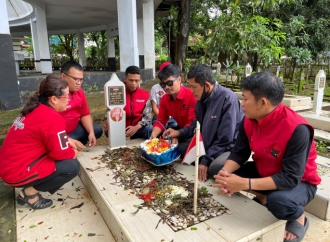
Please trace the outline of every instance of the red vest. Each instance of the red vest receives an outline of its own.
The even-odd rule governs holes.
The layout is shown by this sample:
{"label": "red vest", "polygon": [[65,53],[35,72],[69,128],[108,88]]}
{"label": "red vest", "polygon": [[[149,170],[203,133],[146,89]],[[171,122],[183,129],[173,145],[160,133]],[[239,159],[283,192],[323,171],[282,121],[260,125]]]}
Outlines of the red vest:
{"label": "red vest", "polygon": [[[307,124],[311,132],[312,138],[314,134],[314,129],[309,125],[305,119],[292,110],[280,104],[274,111],[260,121],[251,120],[247,118],[244,119],[244,129],[248,139],[251,149],[254,153],[252,157],[255,163],[261,177],[266,177],[271,176],[281,171],[282,167],[282,159],[285,153],[289,141],[294,131],[299,124]],[[316,185],[320,184],[321,180],[316,171],[317,167],[315,160],[317,156],[315,144],[313,139],[308,159],[303,176],[301,181]]]}
{"label": "red vest", "polygon": [[130,126],[134,126],[138,124],[138,122],[142,120],[143,115],[143,111],[149,98],[149,92],[140,88],[137,88],[137,90],[131,93],[129,92],[127,88],[126,89],[126,105],[124,109],[126,113],[126,127]]}

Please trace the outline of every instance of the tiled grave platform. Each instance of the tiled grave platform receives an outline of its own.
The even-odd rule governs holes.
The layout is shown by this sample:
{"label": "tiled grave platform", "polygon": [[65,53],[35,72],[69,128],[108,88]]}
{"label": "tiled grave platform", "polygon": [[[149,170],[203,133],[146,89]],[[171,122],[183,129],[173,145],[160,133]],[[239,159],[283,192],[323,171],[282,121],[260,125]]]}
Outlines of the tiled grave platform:
{"label": "tiled grave platform", "polygon": [[[225,241],[255,241],[266,242],[270,241],[275,242],[283,240],[283,235],[285,222],[278,220],[262,206],[242,195],[235,195],[232,197],[220,196],[216,195],[217,189],[210,186],[211,181],[199,185],[206,186],[215,199],[228,208],[232,213],[231,215],[227,214],[208,220],[194,226],[197,230],[186,229],[175,233],[168,225],[160,223],[157,229],[155,228],[160,218],[153,210],[141,210],[135,215],[131,214],[137,210],[134,206],[143,203],[137,197],[121,187],[109,184],[114,182],[111,171],[107,168],[101,168],[106,165],[94,158],[104,153],[106,146],[99,146],[87,151],[78,156],[82,166],[80,176],[88,191],[95,202],[99,210],[112,233],[116,241]],[[194,167],[175,163],[176,170],[180,172],[189,179],[193,180]],[[142,142],[139,140],[135,140],[136,145]],[[134,142],[130,142],[128,145],[133,146]]]}
{"label": "tiled grave platform", "polygon": [[[305,211],[306,211],[314,215],[323,220],[330,220],[330,175],[329,173],[322,176],[321,175],[322,181],[321,183],[318,187],[317,193],[314,199],[305,207]],[[327,168],[330,168],[330,160],[324,157],[320,156],[318,156],[316,160],[318,164],[323,166]]]}
{"label": "tiled grave platform", "polygon": [[[102,154],[106,146],[94,148],[79,155],[79,161],[86,164],[81,172],[81,177],[88,182],[88,192],[78,176],[66,186],[56,194],[51,197],[54,201],[55,208],[37,211],[30,210],[27,206],[16,205],[17,229],[17,241],[21,242],[42,241],[54,242],[65,241],[110,241],[189,241],[236,241],[260,241],[267,242],[282,241],[284,223],[273,218],[263,207],[244,196],[228,198],[223,196],[218,196],[220,202],[231,210],[234,214],[221,216],[214,220],[208,220],[203,224],[199,224],[196,231],[189,230],[176,233],[161,223],[158,229],[154,229],[160,218],[151,211],[139,211],[136,218],[130,213],[136,210],[133,206],[142,203],[135,196],[119,187],[111,186],[107,188],[103,186],[113,182],[109,170],[99,170],[94,172],[86,171],[86,168],[103,166],[96,160],[89,160],[97,154]],[[303,242],[329,242],[330,222],[319,218],[325,214],[330,215],[323,210],[328,208],[328,204],[317,196],[305,209],[313,214],[306,213],[311,223]],[[319,187],[319,192],[323,196],[329,196],[330,174],[322,176],[323,180]],[[316,159],[319,164],[330,166],[330,160],[320,156]],[[82,208],[69,210],[71,207],[81,204],[84,201]],[[178,170],[185,174],[185,168],[182,172],[180,168],[186,167],[178,164]],[[67,198],[65,203],[58,201],[58,198]],[[116,233],[113,238],[108,226]],[[89,191],[96,203],[96,207],[89,195]],[[95,235],[88,237],[88,232]],[[49,197],[45,192],[44,197]],[[107,221],[108,227],[106,224],[103,218]],[[18,194],[18,188],[15,193]],[[192,237],[188,237],[190,233]]]}

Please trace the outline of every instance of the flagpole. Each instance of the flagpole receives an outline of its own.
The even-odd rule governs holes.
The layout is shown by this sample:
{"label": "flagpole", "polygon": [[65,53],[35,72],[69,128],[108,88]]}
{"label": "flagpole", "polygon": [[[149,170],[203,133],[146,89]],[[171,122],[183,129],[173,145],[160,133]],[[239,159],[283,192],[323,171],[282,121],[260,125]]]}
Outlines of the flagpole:
{"label": "flagpole", "polygon": [[194,198],[193,209],[195,215],[197,212],[197,202],[198,184],[198,175],[199,157],[199,150],[200,132],[200,124],[197,120],[196,131],[196,149],[195,166],[195,174],[194,191]]}

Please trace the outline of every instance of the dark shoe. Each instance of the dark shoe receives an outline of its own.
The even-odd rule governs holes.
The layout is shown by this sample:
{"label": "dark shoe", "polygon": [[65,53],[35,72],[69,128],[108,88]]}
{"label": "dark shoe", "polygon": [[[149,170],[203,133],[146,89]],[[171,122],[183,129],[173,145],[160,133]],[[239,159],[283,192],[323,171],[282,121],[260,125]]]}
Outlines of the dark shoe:
{"label": "dark shoe", "polygon": [[[24,198],[22,198],[19,194],[17,197],[17,203],[20,205],[24,205],[25,203],[31,207],[33,209],[43,209],[52,206],[53,202],[51,199],[46,199],[42,197],[39,193],[33,195],[27,196],[25,193],[25,189],[22,189],[22,192],[24,196]],[[32,199],[36,197],[37,195],[39,198],[37,201],[32,204],[27,201],[30,199]]]}
{"label": "dark shoe", "polygon": [[287,221],[286,225],[285,230],[291,233],[296,235],[297,237],[296,239],[292,240],[288,240],[284,239],[283,242],[298,242],[302,241],[309,226],[309,221],[306,216],[305,219],[305,224],[304,226],[302,225],[298,222],[294,220],[295,221]]}

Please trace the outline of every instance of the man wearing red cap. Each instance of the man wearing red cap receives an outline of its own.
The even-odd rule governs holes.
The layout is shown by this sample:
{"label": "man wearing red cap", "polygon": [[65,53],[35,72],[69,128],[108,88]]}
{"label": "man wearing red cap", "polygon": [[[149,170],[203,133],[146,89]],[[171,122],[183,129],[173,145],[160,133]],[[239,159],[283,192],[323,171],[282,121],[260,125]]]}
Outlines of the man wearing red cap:
{"label": "man wearing red cap", "polygon": [[[190,125],[196,118],[195,114],[195,110],[196,100],[190,89],[185,87],[181,85],[181,72],[179,67],[169,62],[166,62],[161,65],[160,70],[158,76],[161,81],[159,84],[164,90],[166,93],[160,100],[159,112],[157,117],[157,121],[153,125],[153,129],[150,138],[156,138],[160,133],[165,131],[166,124],[171,116],[178,124],[176,128],[174,128],[178,130],[176,137],[172,136],[172,144],[179,143],[179,148],[182,156],[184,155],[187,148],[190,142],[190,138],[187,138],[187,134],[193,133],[189,130],[191,129]],[[166,137],[165,133],[163,137]]]}

